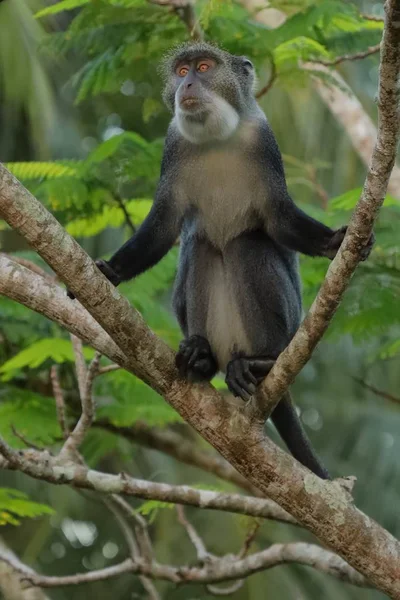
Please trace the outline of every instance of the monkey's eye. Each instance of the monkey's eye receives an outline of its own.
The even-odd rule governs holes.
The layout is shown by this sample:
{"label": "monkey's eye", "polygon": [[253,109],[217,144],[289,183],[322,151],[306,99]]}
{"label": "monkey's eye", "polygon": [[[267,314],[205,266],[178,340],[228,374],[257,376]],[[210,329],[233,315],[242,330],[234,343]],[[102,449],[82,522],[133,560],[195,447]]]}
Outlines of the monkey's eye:
{"label": "monkey's eye", "polygon": [[211,59],[201,59],[196,63],[196,68],[197,72],[202,73],[206,72],[207,71],[215,66],[215,61]]}
{"label": "monkey's eye", "polygon": [[179,77],[184,77],[188,74],[189,70],[189,67],[187,66],[181,66],[177,68],[177,73]]}
{"label": "monkey's eye", "polygon": [[197,66],[197,70],[200,72],[204,72],[207,71],[210,67],[211,66],[205,63],[201,63]]}

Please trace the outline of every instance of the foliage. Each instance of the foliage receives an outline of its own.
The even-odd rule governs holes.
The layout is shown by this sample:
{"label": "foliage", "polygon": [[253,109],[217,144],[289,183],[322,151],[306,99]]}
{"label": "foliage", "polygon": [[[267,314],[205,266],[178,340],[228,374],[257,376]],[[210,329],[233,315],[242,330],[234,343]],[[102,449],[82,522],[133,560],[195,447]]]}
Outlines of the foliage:
{"label": "foliage", "polygon": [[6,488],[0,488],[0,525],[20,525],[20,520],[19,519],[24,517],[33,518],[41,516],[54,514],[54,510],[46,505],[29,500],[26,494],[18,490]]}
{"label": "foliage", "polygon": [[148,518],[150,524],[154,522],[158,514],[161,509],[174,509],[174,504],[167,502],[158,501],[154,500],[148,500],[140,505],[140,506],[137,510],[138,513]]}
{"label": "foliage", "polygon": [[22,447],[23,443],[16,434],[22,435],[31,443],[42,446],[50,446],[60,437],[61,433],[56,417],[56,412],[54,399],[33,391],[21,389],[15,385],[4,385],[0,391],[0,435],[15,446]]}
{"label": "foliage", "polygon": [[[23,350],[4,363],[0,368],[0,373],[4,382],[15,377],[21,369],[26,368],[35,369],[41,366],[45,362],[51,360],[52,362],[60,364],[67,361],[74,362],[74,354],[71,341],[65,339],[49,338],[44,338],[39,341],[34,343]],[[94,351],[89,348],[83,348],[84,357],[88,359],[94,357]]]}

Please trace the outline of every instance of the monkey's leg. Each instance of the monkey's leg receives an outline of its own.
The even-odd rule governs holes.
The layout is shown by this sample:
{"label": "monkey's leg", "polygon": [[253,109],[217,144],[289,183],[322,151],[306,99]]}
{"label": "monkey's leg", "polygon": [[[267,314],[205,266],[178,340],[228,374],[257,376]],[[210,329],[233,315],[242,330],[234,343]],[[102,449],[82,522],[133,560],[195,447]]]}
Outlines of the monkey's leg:
{"label": "monkey's leg", "polygon": [[[322,479],[330,479],[330,475],[318,458],[313,449],[293,404],[290,392],[286,392],[271,415],[271,419],[281,437],[294,457]],[[226,380],[228,387],[235,396],[239,396],[244,400],[249,400],[256,388],[270,371],[275,361],[269,358],[259,357],[250,358],[246,357],[236,357],[228,364]]]}
{"label": "monkey's leg", "polygon": [[218,366],[206,336],[207,302],[207,286],[205,282],[206,267],[209,250],[207,242],[201,241],[195,236],[183,239],[181,245],[179,268],[175,286],[173,303],[174,309],[185,338],[180,344],[178,352],[175,359],[180,375],[191,381],[209,381],[217,372]]}

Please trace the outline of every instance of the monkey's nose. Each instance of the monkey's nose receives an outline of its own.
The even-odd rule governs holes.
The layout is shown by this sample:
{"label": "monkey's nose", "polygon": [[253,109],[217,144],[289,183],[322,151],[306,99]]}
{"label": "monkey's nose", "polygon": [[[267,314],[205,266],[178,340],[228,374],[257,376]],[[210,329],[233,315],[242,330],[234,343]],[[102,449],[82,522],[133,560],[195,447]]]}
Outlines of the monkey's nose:
{"label": "monkey's nose", "polygon": [[188,83],[186,84],[186,88],[189,89],[192,85],[191,81],[190,83]]}

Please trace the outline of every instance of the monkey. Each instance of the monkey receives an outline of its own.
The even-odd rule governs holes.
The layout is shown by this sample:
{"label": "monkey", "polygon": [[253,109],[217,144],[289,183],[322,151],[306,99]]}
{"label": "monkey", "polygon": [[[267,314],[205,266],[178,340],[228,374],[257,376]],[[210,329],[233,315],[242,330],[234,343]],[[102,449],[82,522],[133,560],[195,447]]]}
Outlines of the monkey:
{"label": "monkey", "polygon": [[[302,312],[301,288],[297,253],[333,259],[344,238],[346,227],[334,230],[317,221],[298,208],[288,193],[281,153],[271,128],[255,97],[256,76],[253,64],[247,57],[233,55],[207,42],[184,43],[169,53],[161,64],[164,81],[163,100],[173,115],[166,136],[159,181],[152,207],[147,217],[131,238],[107,261],[96,261],[97,266],[114,285],[134,278],[160,261],[180,236],[179,264],[173,292],[173,307],[184,336],[176,356],[176,363],[180,376],[194,382],[209,381],[220,371],[224,373],[227,386],[231,393],[245,401],[250,399],[300,325]],[[321,478],[330,478],[329,473],[314,453],[288,392],[273,411],[271,419],[294,457]],[[374,241],[372,237],[363,251],[363,261],[368,257]]]}

